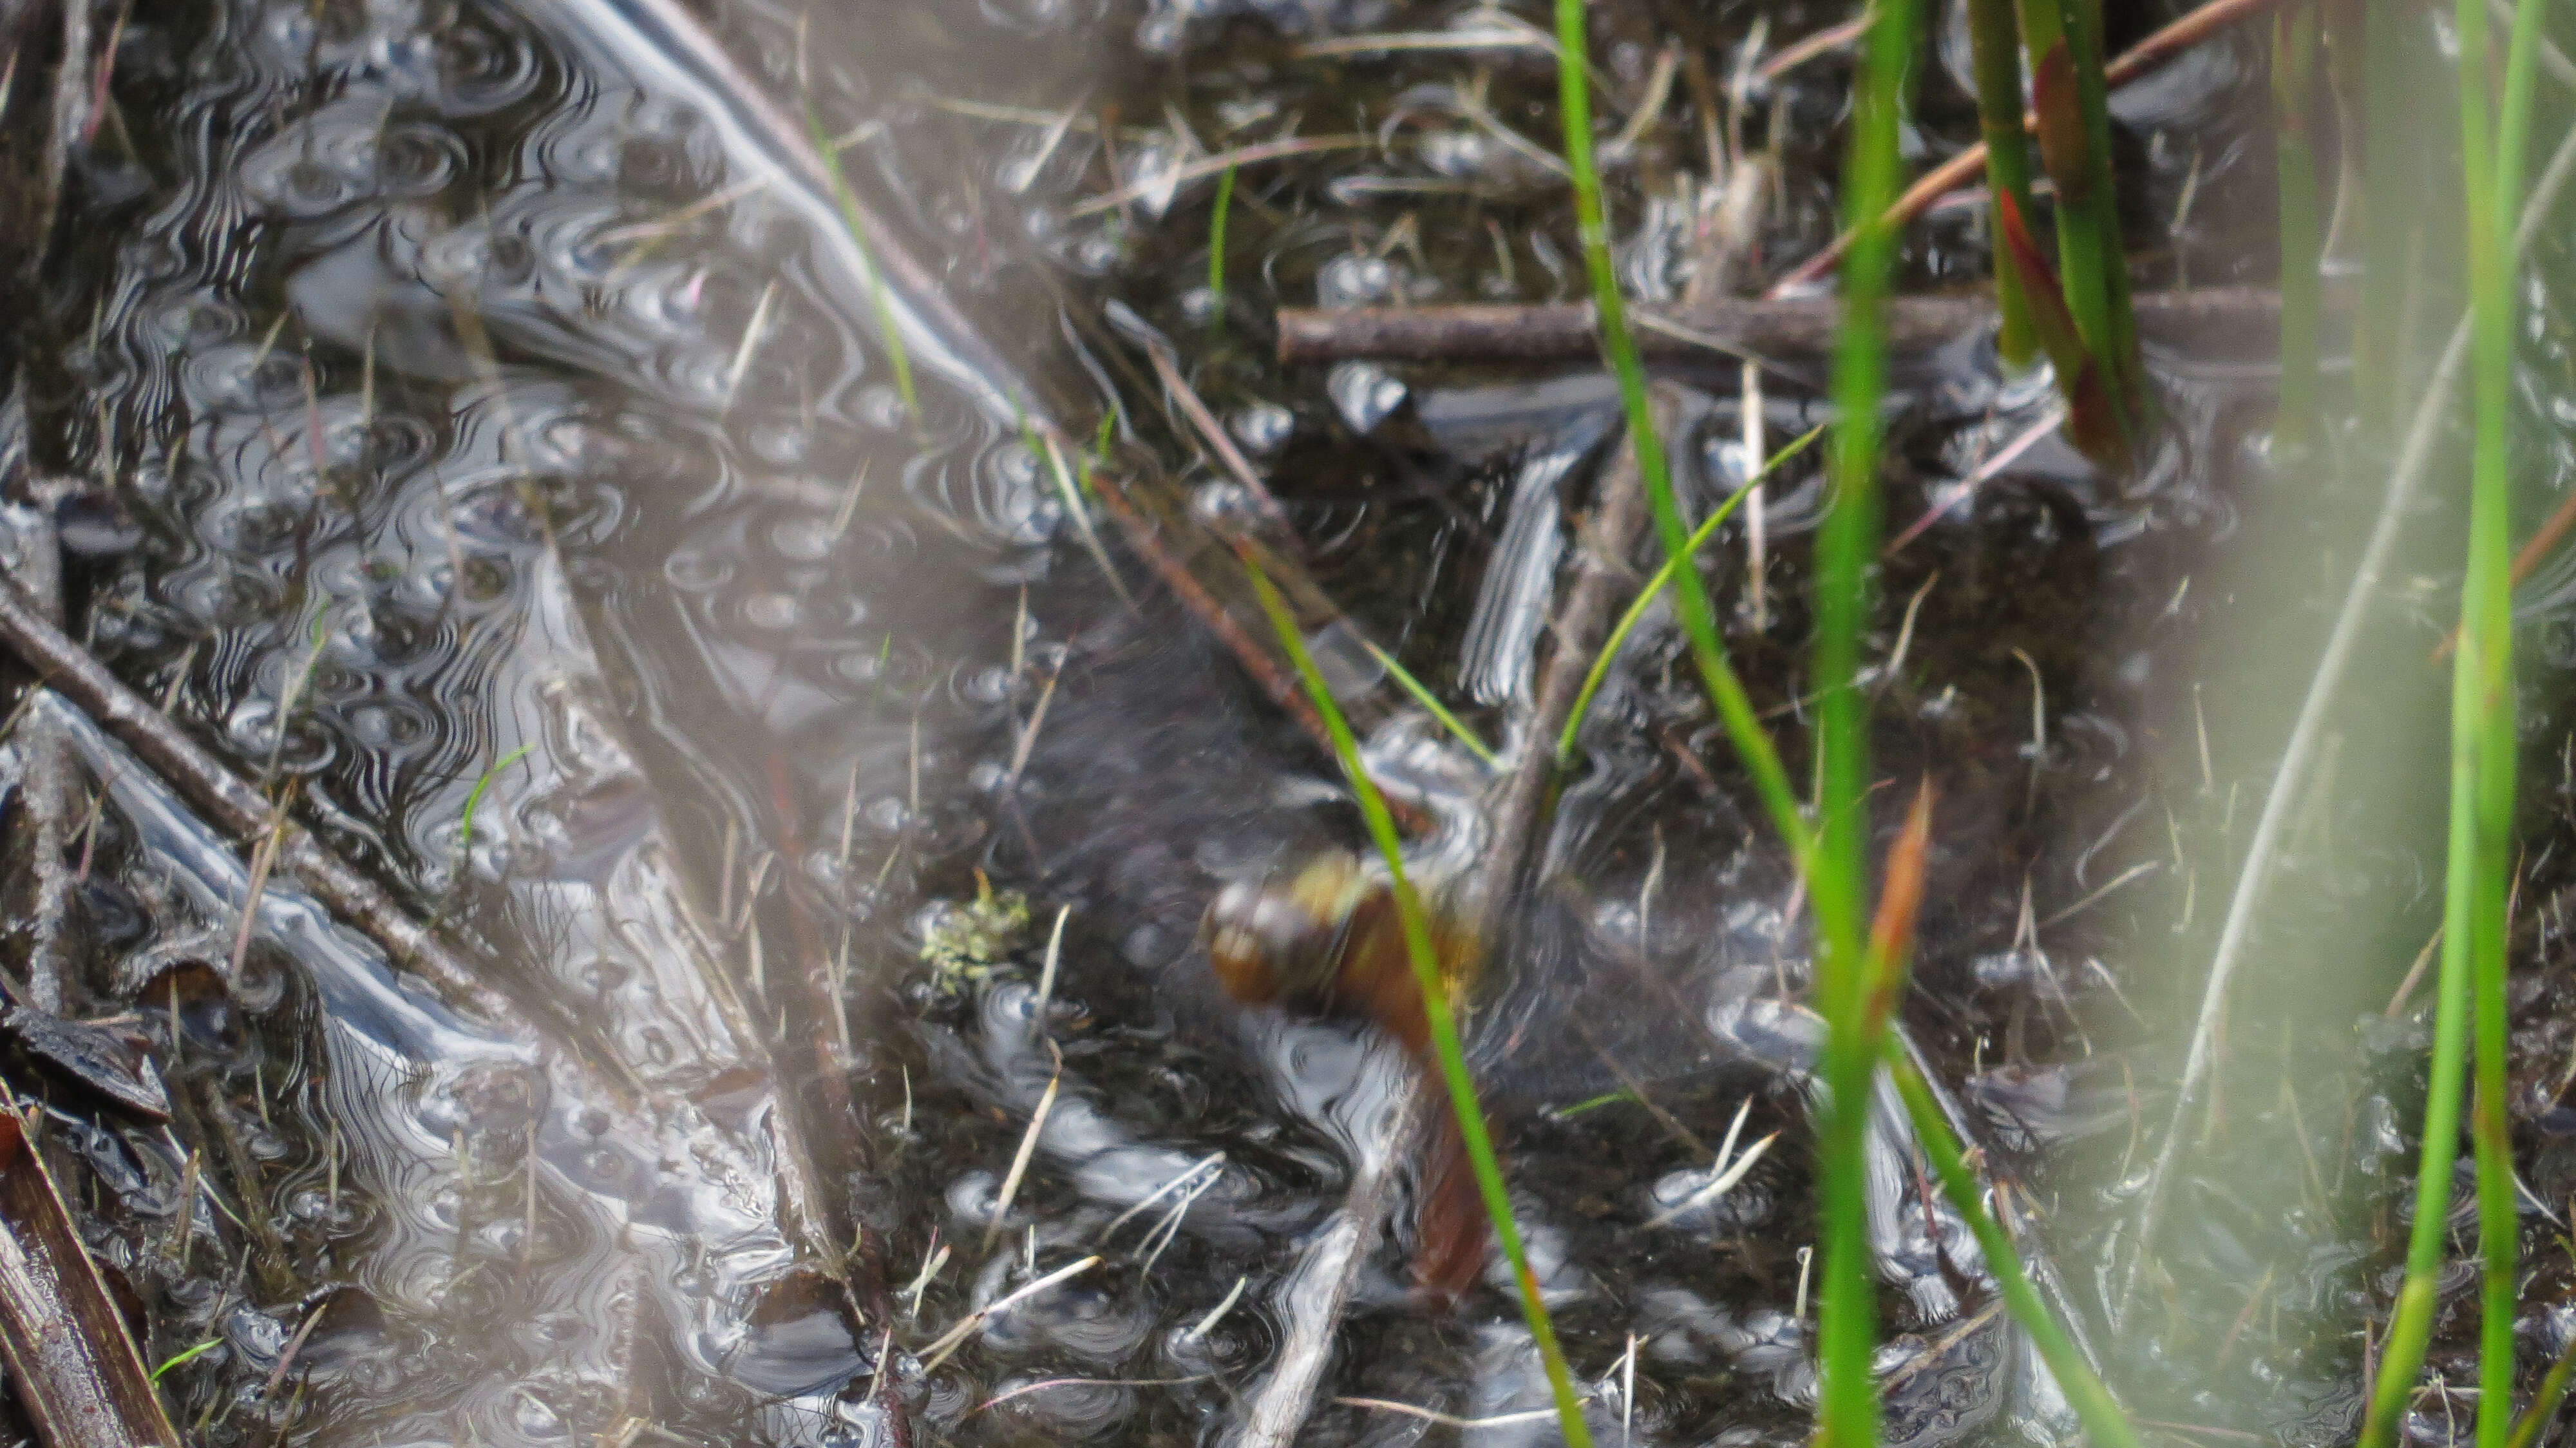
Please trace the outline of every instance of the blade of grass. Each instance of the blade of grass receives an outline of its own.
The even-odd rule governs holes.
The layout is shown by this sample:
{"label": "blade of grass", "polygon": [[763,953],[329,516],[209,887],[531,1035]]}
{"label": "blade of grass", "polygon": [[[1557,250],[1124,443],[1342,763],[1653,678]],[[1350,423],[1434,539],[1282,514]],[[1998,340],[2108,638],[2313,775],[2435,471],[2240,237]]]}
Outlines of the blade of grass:
{"label": "blade of grass", "polygon": [[480,800],[501,772],[531,752],[533,745],[523,744],[496,762],[480,776],[468,795],[461,812],[459,830],[460,850],[470,850],[473,836],[473,824]]}
{"label": "blade of grass", "polygon": [[882,345],[886,349],[896,385],[909,417],[918,428],[922,417],[907,348],[889,302],[882,269],[867,244],[865,225],[841,162],[840,150],[809,98],[804,111],[811,142],[821,159],[849,237],[865,263],[871,304]]}
{"label": "blade of grass", "polygon": [[2132,434],[2125,370],[2117,355],[2118,329],[2114,322],[2113,274],[2125,267],[2111,210],[2106,117],[2102,119],[2104,146],[2098,170],[2092,142],[2096,118],[2087,98],[2099,105],[2098,60],[2090,88],[2086,85],[2085,0],[2020,0],[2019,10],[2031,68],[2039,154],[2056,190],[2055,222],[2063,296],[2085,351],[2108,375],[2115,417],[2124,439]]}
{"label": "blade of grass", "polygon": [[2506,918],[2517,712],[2512,688],[2508,444],[2513,362],[2513,260],[2502,227],[2517,203],[2537,37],[2536,0],[2522,0],[2517,9],[2501,118],[2491,111],[2488,38],[2484,0],[2461,0],[2456,9],[2466,253],[2471,312],[2472,450],[2468,564],[2463,584],[2461,645],[2453,662],[2451,797],[2443,939],[2428,1097],[2406,1269],[2361,1439],[2362,1448],[2386,1448],[2413,1392],[2429,1339],[2457,1154],[2462,1081],[2473,1015],[2477,1077],[2472,1129],[2479,1209],[2482,1297],[2477,1440],[2481,1448],[2500,1448],[2510,1428],[2516,1229],[2510,1141],[2505,1120]]}
{"label": "blade of grass", "polygon": [[2127,419],[2134,426],[2142,422],[2151,406],[2139,350],[2129,276],[2119,220],[2107,98],[2109,88],[2105,64],[2103,0],[2064,0],[2067,30],[2073,53],[2078,99],[2084,121],[2087,172],[2092,179],[2091,226],[2100,234],[2109,327],[2107,346],[2108,365]]}
{"label": "blade of grass", "polygon": [[1821,1063],[1830,1105],[1818,1144],[1821,1277],[1819,1304],[1820,1442],[1824,1448],[1870,1448],[1878,1436],[1877,1386],[1872,1371],[1877,1323],[1865,1208],[1868,1099],[1878,1056],[1867,1016],[1872,979],[1859,928],[1868,835],[1868,700],[1855,685],[1880,529],[1877,470],[1887,365],[1884,302],[1890,290],[1898,233],[1885,219],[1899,176],[1898,127],[1920,22],[1914,0],[1874,0],[1842,177],[1845,222],[1855,238],[1840,272],[1846,317],[1837,342],[1832,393],[1837,414],[1831,472],[1835,496],[1817,542],[1813,686],[1817,690],[1818,830],[1806,875],[1818,939],[1817,1002],[1829,1025]]}
{"label": "blade of grass", "polygon": [[2114,1399],[2066,1332],[2054,1319],[2020,1262],[2017,1250],[1987,1208],[1962,1150],[1920,1073],[1891,1037],[1886,1050],[1886,1065],[1938,1180],[1974,1236],[2015,1320],[2028,1334],[2093,1443],[2100,1448],[2136,1448],[2137,1439]]}
{"label": "blade of grass", "polygon": [[[1675,575],[1676,561],[1669,556],[1640,591],[1606,638],[1581,686],[1565,726],[1556,744],[1556,757],[1560,768],[1571,762],[1581,726],[1592,702],[1630,633]],[[1693,558],[1745,499],[1780,467],[1805,450],[1825,430],[1821,423],[1774,453],[1757,472],[1708,515],[1686,540],[1683,556]]]}
{"label": "blade of grass", "polygon": [[[1987,147],[1986,171],[1996,210],[1996,235],[2000,240],[2005,197],[2026,217],[2030,210],[2029,159],[2022,121],[2023,99],[2018,30],[2011,0],[1969,0],[1967,10],[1981,131]],[[2015,270],[1998,258],[1995,275],[2000,323],[1997,348],[2007,363],[2017,369],[2030,365],[2036,346],[2021,282]]]}
{"label": "blade of grass", "polygon": [[150,1372],[150,1379],[156,1382],[166,1374],[209,1351],[224,1344],[225,1338],[215,1337],[200,1342],[171,1356]]}
{"label": "blade of grass", "polygon": [[2314,439],[2320,367],[2318,331],[2321,306],[2321,241],[2314,148],[2308,127],[2315,106],[2318,17],[2311,5],[2299,4],[2275,13],[2273,26],[2272,85],[2278,158],[2280,339],[2281,373],[2274,444],[2304,453]]}
{"label": "blade of grass", "polygon": [[1211,295],[1211,331],[1221,334],[1225,323],[1226,262],[1228,223],[1237,170],[1235,164],[1229,164],[1220,177],[1211,216],[1208,273],[1208,284]]}
{"label": "blade of grass", "polygon": [[[1688,533],[1675,499],[1666,455],[1653,424],[1642,362],[1626,321],[1626,310],[1609,253],[1605,216],[1591,131],[1583,0],[1556,0],[1560,106],[1568,168],[1573,178],[1579,232],[1603,350],[1615,373],[1639,471],[1668,560],[1688,557]],[[1801,870],[1805,869],[1808,832],[1792,785],[1740,682],[1727,662],[1716,630],[1714,609],[1696,568],[1675,564],[1676,603],[1699,675],[1753,779],[1758,795],[1791,846]]]}
{"label": "blade of grass", "polygon": [[2001,261],[2021,275],[2027,318],[2041,351],[2049,358],[2066,408],[2068,433],[2080,450],[2106,468],[2124,472],[2128,455],[2124,431],[2100,362],[2082,340],[2046,260],[2028,230],[2020,207],[2007,196],[1996,198]]}
{"label": "blade of grass", "polygon": [[1412,697],[1428,711],[1481,761],[1491,768],[1500,768],[1500,759],[1472,729],[1454,715],[1429,688],[1407,670],[1394,656],[1372,641],[1363,641],[1366,649]]}
{"label": "blade of grass", "polygon": [[1518,1287],[1523,1314],[1540,1353],[1565,1441],[1572,1448],[1589,1448],[1592,1442],[1572,1379],[1516,1224],[1494,1149],[1465,1061],[1425,912],[1404,868],[1401,845],[1391,811],[1362,763],[1356,741],[1276,588],[1247,554],[1245,566],[1254,591],[1295,668],[1311,704],[1324,721],[1336,755],[1354,791],[1372,839],[1389,870],[1391,887],[1439,1067],[1482,1200]]}
{"label": "blade of grass", "polygon": [[2576,1339],[2571,1341],[2567,1348],[2563,1349],[2546,1374],[2537,1392],[2506,1440],[2506,1448],[2535,1448],[2540,1435],[2552,1422],[2567,1393],[2571,1371],[2576,1371]]}

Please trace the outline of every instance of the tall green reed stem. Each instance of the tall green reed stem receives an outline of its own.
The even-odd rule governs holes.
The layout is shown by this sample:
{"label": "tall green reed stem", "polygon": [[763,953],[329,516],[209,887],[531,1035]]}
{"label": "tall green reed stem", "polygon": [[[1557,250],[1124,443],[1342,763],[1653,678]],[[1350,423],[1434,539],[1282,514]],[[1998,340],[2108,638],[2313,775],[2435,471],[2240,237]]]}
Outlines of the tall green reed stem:
{"label": "tall green reed stem", "polygon": [[1890,290],[1899,236],[1884,218],[1899,182],[1898,132],[1905,78],[1916,49],[1919,18],[1914,0],[1874,0],[1842,178],[1845,223],[1855,237],[1840,270],[1845,313],[1834,360],[1833,502],[1817,541],[1813,687],[1817,695],[1819,819],[1808,879],[1819,943],[1816,1000],[1828,1025],[1821,1075],[1831,1097],[1819,1143],[1821,1282],[1819,1303],[1820,1441],[1824,1448],[1869,1448],[1877,1438],[1877,1387],[1872,1371],[1876,1329],[1873,1272],[1865,1223],[1865,1141],[1872,1081],[1880,1053],[1869,1019],[1869,964],[1862,945],[1860,913],[1869,834],[1867,699],[1855,685],[1880,526],[1877,473],[1887,361],[1884,303]]}
{"label": "tall green reed stem", "polygon": [[1410,963],[1421,995],[1438,1064],[1481,1197],[1517,1285],[1523,1314],[1541,1356],[1565,1442],[1572,1448],[1590,1448],[1592,1440],[1566,1362],[1516,1224],[1492,1141],[1466,1064],[1423,905],[1404,868],[1401,844],[1389,807],[1364,767],[1355,737],[1307,649],[1288,607],[1266,575],[1247,556],[1244,561],[1253,588],[1316,713],[1323,720],[1337,757],[1353,789],[1373,841],[1388,868]]}
{"label": "tall green reed stem", "polygon": [[2317,15],[2313,4],[2301,3],[2275,13],[2271,77],[2277,145],[2281,373],[2274,444],[2303,453],[2314,441],[2320,368],[2321,244],[2314,145],[2309,127],[2316,100]]}
{"label": "tall green reed stem", "polygon": [[[1867,837],[1865,704],[1854,684],[1878,527],[1876,464],[1887,353],[1881,307],[1889,290],[1897,237],[1883,217],[1897,189],[1896,133],[1903,81],[1919,27],[1915,0],[1875,0],[1844,186],[1846,222],[1855,236],[1842,270],[1848,313],[1836,359],[1835,503],[1818,545],[1818,745],[1825,762],[1821,830],[1803,813],[1775,748],[1724,653],[1652,420],[1645,380],[1608,255],[1606,222],[1592,142],[1583,0],[1556,0],[1561,112],[1586,264],[1606,356],[1615,373],[1693,662],[1738,754],[1804,877],[1823,943],[1820,999],[1830,1023],[1824,1068],[1834,1101],[1820,1154],[1824,1183],[1823,1406],[1820,1440],[1830,1448],[1866,1448],[1877,1439],[1873,1306],[1862,1187],[1862,1135],[1891,998],[1868,1009],[1874,970],[1859,927]],[[2110,1397],[2032,1293],[2007,1300],[2034,1337],[2098,1444],[2126,1448],[2133,1442]],[[1962,1148],[1935,1104],[1920,1094],[1906,1105],[1927,1150],[1961,1163]],[[2010,1240],[1996,1232],[1982,1242],[1991,1262],[2026,1282]],[[1949,1192],[1973,1222],[1983,1211],[1964,1169]]]}
{"label": "tall green reed stem", "polygon": [[[1981,131],[1987,146],[1986,176],[1995,198],[1993,226],[1998,253],[2003,249],[2003,200],[2008,196],[2022,217],[2031,215],[2030,163],[2023,121],[2024,105],[2019,40],[2012,0],[1968,0],[1967,9]],[[2030,365],[2037,347],[2019,273],[1999,256],[1995,271],[1999,316],[1998,348],[2005,361],[2016,369]]]}
{"label": "tall green reed stem", "polygon": [[2452,781],[2442,954],[2428,1097],[2407,1268],[2360,1441],[2364,1448],[2386,1448],[2411,1397],[2429,1336],[2457,1154],[2462,1078],[2473,1024],[2476,1086],[2472,1125],[2482,1257],[2480,1403],[2476,1433],[2480,1448],[2502,1448],[2510,1432],[2517,1229],[2505,1093],[2507,896],[2515,769],[2516,711],[2512,677],[2508,450],[2513,359],[2513,262],[2504,220],[2518,210],[2538,35],[2538,0],[2518,0],[2501,106],[2494,109],[2487,74],[2490,54],[2484,0],[2458,0],[2457,13],[2466,264],[2472,323],[2472,455],[2468,558],[2452,693]]}
{"label": "tall green reed stem", "polygon": [[2361,427],[2379,446],[2393,448],[2409,409],[2401,405],[2400,384],[2406,364],[2400,344],[2410,287],[2407,262],[2423,217],[2428,137],[2436,130],[2419,99],[2429,52],[2423,11],[2412,6],[2366,3],[2362,15],[2362,136],[2364,188],[2361,199],[2363,267],[2367,282],[2357,312],[2354,348],[2354,390]]}
{"label": "tall green reed stem", "polygon": [[[1561,115],[1567,166],[1572,176],[1580,238],[1603,348],[1617,379],[1641,479],[1668,560],[1688,560],[1688,531],[1675,500],[1667,459],[1653,421],[1642,362],[1629,329],[1608,246],[1606,220],[1594,149],[1588,86],[1588,47],[1583,0],[1556,0]],[[1676,605],[1700,677],[1753,777],[1757,793],[1805,867],[1803,820],[1793,787],[1746,694],[1726,660],[1706,586],[1694,565],[1675,561]],[[1809,886],[1821,907],[1826,886]],[[1856,913],[1856,894],[1844,903]]]}

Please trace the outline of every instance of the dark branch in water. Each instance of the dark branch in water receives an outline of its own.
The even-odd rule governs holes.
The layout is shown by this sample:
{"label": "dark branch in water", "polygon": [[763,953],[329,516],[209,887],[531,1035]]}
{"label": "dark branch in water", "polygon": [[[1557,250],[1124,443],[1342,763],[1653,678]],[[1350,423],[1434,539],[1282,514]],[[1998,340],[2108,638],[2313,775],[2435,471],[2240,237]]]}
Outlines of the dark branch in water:
{"label": "dark branch in water", "polygon": [[[1279,357],[1288,364],[1362,359],[1443,363],[1568,362],[1594,359],[1599,351],[1592,305],[1475,305],[1411,308],[1283,309],[1278,313]],[[1664,313],[1640,309],[1634,314],[1640,347],[1650,356],[1671,359],[1724,355],[1793,366],[1818,366],[1829,356],[1841,317],[1840,302],[1828,297],[1760,298],[1713,297]],[[2142,336],[2151,343],[2196,350],[2268,351],[2278,336],[2279,294],[2267,288],[2224,287],[2141,293],[2134,300]],[[1925,353],[1991,324],[1995,314],[1990,293],[1902,296],[1891,303],[1888,316],[1890,350],[1899,355]]]}
{"label": "dark branch in water", "polygon": [[[13,580],[0,581],[0,640],[34,670],[41,681],[91,717],[175,787],[216,826],[239,840],[250,841],[269,826],[270,804],[154,706],[128,688],[83,647],[46,620]],[[296,825],[289,824],[276,855],[325,905],[377,941],[397,963],[416,973],[447,996],[499,1024],[520,1014],[380,887]]]}
{"label": "dark branch in water", "polygon": [[181,1439],[166,1415],[122,1317],[79,1237],[24,1119],[13,1108],[0,1108],[0,1358],[7,1366],[13,1390],[49,1448],[180,1448]]}
{"label": "dark branch in water", "polygon": [[[1558,780],[1554,743],[1565,728],[1616,609],[1641,582],[1630,561],[1649,521],[1633,440],[1623,440],[1597,491],[1595,506],[1571,563],[1575,579],[1551,628],[1552,648],[1512,768],[1485,803],[1490,835],[1471,915],[1480,939],[1490,946],[1504,938],[1506,922],[1533,860],[1542,854]],[[1655,398],[1658,430],[1669,433],[1676,411],[1673,394],[1660,390]]]}

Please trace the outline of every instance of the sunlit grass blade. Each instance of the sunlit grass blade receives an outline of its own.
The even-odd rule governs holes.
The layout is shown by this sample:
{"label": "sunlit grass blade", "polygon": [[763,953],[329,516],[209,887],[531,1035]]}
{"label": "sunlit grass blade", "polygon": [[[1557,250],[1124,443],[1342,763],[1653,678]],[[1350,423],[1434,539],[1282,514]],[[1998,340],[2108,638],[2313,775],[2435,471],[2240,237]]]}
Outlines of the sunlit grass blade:
{"label": "sunlit grass blade", "polygon": [[150,1374],[151,1380],[157,1382],[166,1374],[217,1347],[224,1345],[225,1338],[215,1337],[197,1343],[175,1354],[153,1369]]}
{"label": "sunlit grass blade", "polygon": [[2314,440],[2320,369],[2321,243],[2314,145],[2308,129],[2316,100],[2317,13],[2312,5],[2299,3],[2274,16],[2271,77],[2277,147],[2281,372],[2274,443],[2286,449],[2303,452]]}
{"label": "sunlit grass blade", "polygon": [[2136,1448],[2136,1436],[2107,1389],[2040,1297],[2010,1240],[1987,1209],[1977,1183],[1941,1109],[1915,1066],[1891,1040],[1885,1062],[1943,1191],[1967,1223],[2015,1321],[2026,1331],[2096,1448]]}
{"label": "sunlit grass blade", "polygon": [[2576,1373],[2576,1340],[2572,1340],[2550,1367],[2535,1395],[2507,1437],[2505,1448],[2534,1448],[2542,1431],[2550,1425],[2567,1394],[2571,1373]]}
{"label": "sunlit grass blade", "polygon": [[2026,312],[2027,302],[2019,273],[2001,256],[2001,210],[2007,199],[2026,217],[2030,210],[2030,165],[2023,121],[2024,105],[2018,29],[2012,0],[1968,0],[1967,10],[1981,131],[1987,146],[1986,173],[1996,209],[1997,260],[1994,268],[2000,323],[1997,348],[2006,362],[2016,368],[2029,366],[2037,344]]}
{"label": "sunlit grass blade", "polygon": [[1444,705],[1434,693],[1408,670],[1391,654],[1372,641],[1364,641],[1365,648],[1413,698],[1429,712],[1482,762],[1491,768],[1500,768],[1500,759],[1475,732]]}
{"label": "sunlit grass blade", "polygon": [[1390,808],[1365,769],[1356,739],[1310,654],[1284,600],[1267,577],[1247,556],[1244,563],[1255,593],[1317,714],[1322,718],[1337,757],[1351,785],[1371,837],[1388,869],[1410,963],[1421,995],[1435,1056],[1481,1197],[1518,1288],[1522,1310],[1543,1364],[1566,1443],[1572,1448],[1589,1448],[1592,1442],[1571,1375],[1518,1230],[1493,1144],[1466,1064],[1423,903],[1405,871],[1401,844]]}
{"label": "sunlit grass blade", "polygon": [[1868,1017],[1871,969],[1861,937],[1860,914],[1868,841],[1868,700],[1856,684],[1880,532],[1878,471],[1888,347],[1883,305],[1891,287],[1898,237],[1885,219],[1899,179],[1898,132],[1907,71],[1914,61],[1920,20],[1913,0],[1876,0],[1856,89],[1842,179],[1845,220],[1855,237],[1839,273],[1845,310],[1835,352],[1832,391],[1836,417],[1830,473],[1835,497],[1817,538],[1812,686],[1816,692],[1818,823],[1807,878],[1817,940],[1816,1001],[1827,1024],[1821,1076],[1830,1098],[1817,1148],[1819,1183],[1819,1442],[1823,1448],[1869,1448],[1877,1439],[1875,1283],[1865,1218],[1867,1101],[1878,1059]]}
{"label": "sunlit grass blade", "polygon": [[523,744],[498,760],[480,776],[470,791],[461,811],[458,836],[460,851],[471,851],[474,821],[481,798],[500,774],[532,751],[533,745]]}
{"label": "sunlit grass blade", "polygon": [[[1595,658],[1577,694],[1556,745],[1556,759],[1561,768],[1572,760],[1581,727],[1594,697],[1604,682],[1626,639],[1670,581],[1676,571],[1676,560],[1668,556],[1613,627]],[[1787,462],[1803,452],[1826,429],[1820,424],[1781,448],[1703,520],[1687,539],[1682,557],[1693,558],[1751,492]]]}
{"label": "sunlit grass blade", "polygon": [[869,251],[864,223],[840,159],[840,150],[809,99],[804,110],[810,137],[824,165],[849,238],[860,253],[867,270],[870,299],[881,343],[887,352],[897,389],[909,416],[917,427],[922,419],[906,344],[895,321],[879,263]]}
{"label": "sunlit grass blade", "polygon": [[2468,561],[2462,589],[2462,629],[2453,669],[2451,794],[2442,955],[2416,1200],[2404,1278],[2360,1440],[2364,1448],[2386,1448],[2414,1391],[2430,1335],[2456,1159],[2465,1058],[2474,1037],[2475,1087],[2472,1132],[2476,1169],[2482,1287],[2477,1438],[2480,1448],[2501,1448],[2510,1430],[2517,1225],[2506,1101],[2506,920],[2515,772],[2516,716],[2512,666],[2508,448],[2514,356],[2513,264],[2503,220],[2517,211],[2537,37],[2537,0],[2519,0],[2507,62],[2504,101],[2499,115],[2488,84],[2489,45],[2484,0],[2460,0],[2457,10],[2465,247],[2471,314],[2472,442]]}
{"label": "sunlit grass blade", "polygon": [[1220,177],[1211,214],[1208,271],[1208,286],[1211,297],[1211,331],[1221,333],[1224,329],[1226,313],[1226,269],[1228,224],[1237,169],[1230,163]]}

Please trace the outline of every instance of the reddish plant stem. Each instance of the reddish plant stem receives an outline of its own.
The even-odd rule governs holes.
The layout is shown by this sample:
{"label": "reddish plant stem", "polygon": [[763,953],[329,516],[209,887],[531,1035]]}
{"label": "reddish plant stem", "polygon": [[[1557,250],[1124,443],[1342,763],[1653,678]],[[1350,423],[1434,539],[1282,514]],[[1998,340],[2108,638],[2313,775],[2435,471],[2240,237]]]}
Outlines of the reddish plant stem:
{"label": "reddish plant stem", "polygon": [[[2284,0],[2212,0],[2149,36],[2108,63],[2104,69],[2105,85],[2114,91],[2150,73],[2228,27],[2268,12]],[[1982,140],[1950,158],[1909,186],[1884,214],[1889,225],[1900,227],[1922,215],[1939,198],[1965,185],[1983,170],[1987,152]],[[1820,283],[1837,265],[1852,239],[1848,231],[1776,282],[1767,295],[1776,298]],[[2025,113],[2025,127],[2036,129],[2037,116]]]}

